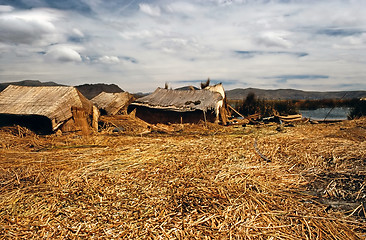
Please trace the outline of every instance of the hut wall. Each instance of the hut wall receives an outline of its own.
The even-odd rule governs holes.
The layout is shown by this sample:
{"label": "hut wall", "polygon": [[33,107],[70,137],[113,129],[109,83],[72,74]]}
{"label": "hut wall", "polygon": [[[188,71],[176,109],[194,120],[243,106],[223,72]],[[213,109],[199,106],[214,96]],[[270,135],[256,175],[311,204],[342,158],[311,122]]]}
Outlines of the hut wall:
{"label": "hut wall", "polygon": [[[68,119],[60,128],[62,132],[80,132],[84,135],[88,135],[91,133],[90,124],[91,126],[91,121],[95,128],[95,126],[97,123],[99,116],[99,111],[95,108],[97,111],[93,114],[93,118],[91,120],[89,115],[84,111],[86,110],[82,108],[72,107],[71,111],[72,113],[72,118]],[[93,129],[97,130],[97,126],[96,128]]]}
{"label": "hut wall", "polygon": [[70,119],[63,123],[59,129],[63,132],[76,132],[78,130],[76,126],[75,122],[73,118],[70,118]]}
{"label": "hut wall", "polygon": [[0,127],[18,125],[24,127],[25,127],[38,134],[50,134],[53,132],[52,121],[47,117],[40,115],[29,115],[9,114],[0,114]]}
{"label": "hut wall", "polygon": [[151,108],[143,106],[130,105],[129,112],[130,112],[136,109],[136,117],[137,117],[149,123],[153,124],[162,123],[166,124],[171,123],[197,123],[201,121],[205,121],[206,116],[206,121],[215,122],[217,118],[215,111],[209,111],[204,114],[204,112],[200,110],[181,112],[161,109]]}
{"label": "hut wall", "polygon": [[72,113],[75,124],[78,130],[80,129],[82,133],[82,134],[87,135],[90,133],[90,128],[89,130],[90,125],[88,122],[88,116],[83,108],[72,107]]}

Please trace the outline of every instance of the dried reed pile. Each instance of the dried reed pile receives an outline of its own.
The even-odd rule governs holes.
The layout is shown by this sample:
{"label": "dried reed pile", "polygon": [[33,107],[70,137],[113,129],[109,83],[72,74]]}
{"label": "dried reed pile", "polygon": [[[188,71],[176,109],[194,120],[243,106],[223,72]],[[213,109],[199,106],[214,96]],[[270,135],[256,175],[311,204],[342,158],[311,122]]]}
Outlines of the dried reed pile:
{"label": "dried reed pile", "polygon": [[[361,239],[365,237],[365,219],[359,214],[331,209],[312,191],[317,178],[331,171],[346,174],[356,170],[358,175],[365,175],[365,143],[364,132],[365,120],[328,125],[301,125],[278,132],[274,126],[224,128],[208,125],[196,126],[184,125],[184,131],[176,134],[124,135],[96,135],[82,138],[76,135],[38,137],[30,133],[21,135],[15,132],[0,131],[0,136],[3,140],[0,150],[0,237],[4,239],[28,239],[33,238],[70,239],[221,239]],[[354,195],[358,201],[365,201],[365,187],[359,186]],[[256,138],[260,152],[272,161],[264,162],[252,146]]]}

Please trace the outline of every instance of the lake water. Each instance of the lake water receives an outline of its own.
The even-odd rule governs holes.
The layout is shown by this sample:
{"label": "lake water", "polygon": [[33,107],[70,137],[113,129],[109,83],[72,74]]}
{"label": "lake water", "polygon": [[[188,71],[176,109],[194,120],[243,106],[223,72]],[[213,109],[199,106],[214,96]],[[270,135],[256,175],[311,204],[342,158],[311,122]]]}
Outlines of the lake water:
{"label": "lake water", "polygon": [[346,120],[350,112],[350,108],[343,108],[337,107],[339,108],[321,108],[313,110],[299,110],[300,113],[306,118],[310,118],[314,120],[322,120],[326,117],[327,120]]}

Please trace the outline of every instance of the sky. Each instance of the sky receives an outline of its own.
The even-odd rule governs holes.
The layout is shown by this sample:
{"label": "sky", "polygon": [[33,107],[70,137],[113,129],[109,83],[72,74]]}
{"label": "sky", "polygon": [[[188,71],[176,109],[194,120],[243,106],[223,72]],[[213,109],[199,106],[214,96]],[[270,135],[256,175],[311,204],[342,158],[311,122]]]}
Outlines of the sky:
{"label": "sky", "polygon": [[223,83],[226,90],[240,88],[284,89],[288,88],[313,91],[366,90],[366,1],[362,0],[144,0],[0,0],[0,82],[9,82],[30,79],[46,82],[53,81],[61,84],[74,85],[99,83],[116,84],[126,91],[133,92],[150,92],[166,83],[173,88],[191,85],[196,86],[210,78],[211,83]]}

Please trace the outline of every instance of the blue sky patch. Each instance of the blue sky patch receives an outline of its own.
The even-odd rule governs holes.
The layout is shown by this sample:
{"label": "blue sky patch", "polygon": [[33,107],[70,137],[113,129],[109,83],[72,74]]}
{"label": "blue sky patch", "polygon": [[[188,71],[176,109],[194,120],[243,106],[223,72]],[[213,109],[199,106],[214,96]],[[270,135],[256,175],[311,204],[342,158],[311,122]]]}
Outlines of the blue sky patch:
{"label": "blue sky patch", "polygon": [[366,32],[358,29],[351,29],[333,28],[327,28],[325,29],[320,30],[316,33],[332,36],[349,36],[361,34]]}
{"label": "blue sky patch", "polygon": [[280,76],[266,77],[264,78],[267,79],[276,79],[276,82],[279,83],[287,83],[289,79],[290,80],[294,80],[296,79],[305,80],[323,79],[327,79],[330,77],[326,75],[278,75]]}
{"label": "blue sky patch", "polygon": [[308,53],[304,52],[298,52],[280,51],[238,51],[240,50],[234,52],[241,57],[246,58],[252,58],[259,55],[291,55],[297,57],[304,57],[309,55]]}

